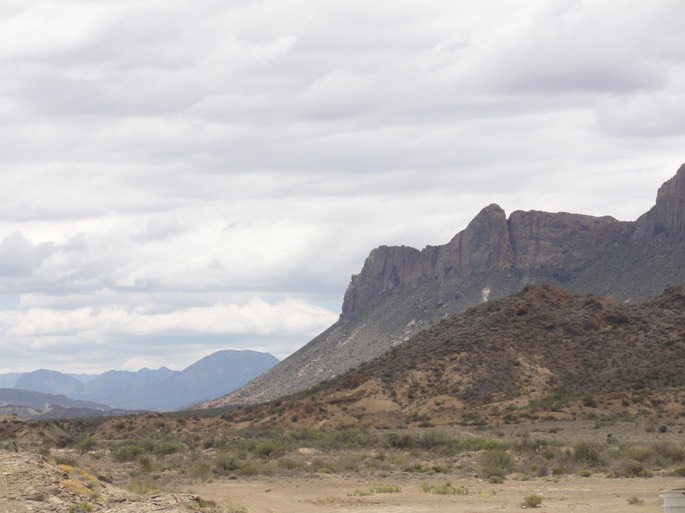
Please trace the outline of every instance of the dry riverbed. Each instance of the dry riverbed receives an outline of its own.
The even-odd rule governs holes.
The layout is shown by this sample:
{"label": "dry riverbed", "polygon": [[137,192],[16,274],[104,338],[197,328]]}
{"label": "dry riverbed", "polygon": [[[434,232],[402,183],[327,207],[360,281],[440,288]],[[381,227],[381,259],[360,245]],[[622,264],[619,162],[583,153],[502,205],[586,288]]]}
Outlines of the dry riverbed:
{"label": "dry riverbed", "polygon": [[[427,513],[512,511],[524,509],[522,505],[527,497],[538,494],[543,500],[535,510],[541,513],[632,513],[664,513],[659,495],[660,490],[684,487],[684,478],[608,479],[601,477],[573,477],[556,481],[538,480],[521,481],[509,480],[496,486],[479,480],[449,480],[443,476],[439,479],[394,478],[386,480],[365,481],[325,475],[314,479],[285,481],[281,480],[229,481],[193,485],[188,490],[227,507],[230,511],[254,513]],[[468,490],[468,494],[445,495],[423,491],[432,486],[434,491],[444,486],[448,481],[453,491]],[[368,494],[372,488],[389,489],[399,487],[400,491]]]}

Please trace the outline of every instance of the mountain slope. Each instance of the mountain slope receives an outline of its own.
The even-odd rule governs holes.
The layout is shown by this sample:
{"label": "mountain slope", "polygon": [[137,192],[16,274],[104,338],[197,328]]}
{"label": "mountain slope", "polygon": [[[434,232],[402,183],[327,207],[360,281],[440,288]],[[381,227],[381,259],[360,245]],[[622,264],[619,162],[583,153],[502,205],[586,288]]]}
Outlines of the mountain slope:
{"label": "mountain slope", "polygon": [[331,426],[351,424],[399,427],[421,420],[436,424],[444,424],[554,417],[570,418],[574,415],[601,411],[637,416],[656,413],[664,417],[681,415],[685,409],[685,287],[671,287],[654,300],[638,305],[627,305],[594,295],[579,295],[546,285],[533,285],[514,295],[474,307],[464,313],[445,319],[383,355],[330,382],[325,382],[307,393],[232,413],[235,421],[265,419],[265,423],[307,426]]}
{"label": "mountain slope", "polygon": [[474,305],[511,294],[532,283],[550,283],[577,292],[602,294],[619,301],[638,302],[652,298],[669,285],[685,283],[685,168],[683,164],[674,177],[659,188],[655,206],[634,222],[622,222],[609,217],[595,217],[578,214],[516,211],[507,218],[503,210],[494,204],[483,209],[466,228],[445,245],[427,247],[420,251],[409,247],[379,247],[372,251],[359,274],[353,277],[345,295],[341,316],[337,322],[302,348],[269,371],[235,392],[204,405],[209,407],[265,401],[305,389],[375,358],[446,316],[461,312]]}

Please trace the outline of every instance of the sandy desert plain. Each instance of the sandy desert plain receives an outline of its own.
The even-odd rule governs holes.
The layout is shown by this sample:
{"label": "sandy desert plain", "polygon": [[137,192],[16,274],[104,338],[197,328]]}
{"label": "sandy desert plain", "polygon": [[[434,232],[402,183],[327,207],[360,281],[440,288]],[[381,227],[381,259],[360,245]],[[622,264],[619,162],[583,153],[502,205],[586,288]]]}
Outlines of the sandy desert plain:
{"label": "sandy desert plain", "polygon": [[[305,478],[263,478],[196,483],[185,487],[184,491],[198,494],[236,513],[436,513],[458,512],[479,513],[515,511],[530,509],[544,513],[570,512],[577,513],[664,513],[663,501],[659,494],[663,491],[685,488],[685,477],[655,474],[651,477],[608,477],[602,471],[585,477],[577,474],[531,478],[514,472],[499,484],[492,484],[477,475],[469,476],[444,474],[420,475],[405,473],[375,476],[337,475],[319,474]],[[599,429],[590,422],[542,424],[533,430],[546,432],[546,439],[594,442],[614,436],[631,444],[671,443],[680,445],[684,437],[677,429],[666,433],[646,433],[643,425],[633,424],[606,426]],[[531,426],[517,426],[510,432],[511,436],[526,436]],[[526,506],[526,499],[537,495],[542,501],[535,507]],[[670,509],[666,513],[682,513],[685,509],[678,511]],[[550,426],[560,426],[550,431]]]}
{"label": "sandy desert plain", "polygon": [[[174,432],[174,442],[144,438],[135,445],[131,438],[108,442],[100,441],[85,451],[83,445],[45,450],[31,443],[4,443],[0,455],[0,512],[38,512],[81,513],[77,506],[84,504],[83,512],[114,512],[297,513],[422,513],[519,511],[526,508],[545,513],[570,512],[575,513],[684,513],[685,509],[665,511],[660,492],[685,487],[684,424],[673,422],[662,430],[640,421],[599,425],[591,420],[479,428],[457,427],[446,431],[414,430],[404,433],[411,442],[469,440],[495,442],[514,458],[506,475],[498,482],[485,478],[482,462],[487,450],[471,450],[450,456],[438,447],[433,450],[358,448],[345,447],[330,437],[331,445],[315,447],[311,440],[288,446],[278,457],[257,457],[258,449],[277,443],[292,443],[292,436],[313,432],[271,432],[283,440],[234,437],[227,438],[229,445],[242,445],[244,460],[226,457],[217,440],[187,438],[181,445],[179,432]],[[181,422],[151,415],[143,426],[146,433],[152,433],[151,425],[182,425],[191,438],[208,419]],[[369,436],[376,443],[389,440],[390,433],[355,430],[331,432],[327,436]],[[583,448],[599,455],[597,464],[577,461]],[[124,461],[120,456],[148,444],[149,453]],[[235,465],[228,472],[219,471],[230,463]],[[540,467],[545,455],[555,457]],[[241,473],[241,463],[251,472]],[[180,451],[165,450],[183,445]]]}
{"label": "sandy desert plain", "polygon": [[[570,512],[577,513],[593,513],[600,511],[607,513],[660,513],[664,511],[659,494],[661,489],[670,489],[685,486],[685,479],[672,477],[607,479],[602,477],[572,477],[551,481],[537,479],[524,481],[508,480],[499,485],[492,485],[478,479],[449,479],[444,476],[428,478],[402,477],[383,480],[364,480],[334,476],[324,476],[315,479],[299,480],[254,480],[238,482],[208,483],[193,486],[188,489],[233,510],[251,513],[404,513],[493,512],[522,510],[525,498],[536,494],[543,500],[536,510],[542,513]],[[422,491],[426,484],[439,487],[447,481],[455,487],[468,489],[468,495],[441,495]],[[355,492],[384,487],[400,487],[399,493],[377,493],[367,496],[355,496]]]}

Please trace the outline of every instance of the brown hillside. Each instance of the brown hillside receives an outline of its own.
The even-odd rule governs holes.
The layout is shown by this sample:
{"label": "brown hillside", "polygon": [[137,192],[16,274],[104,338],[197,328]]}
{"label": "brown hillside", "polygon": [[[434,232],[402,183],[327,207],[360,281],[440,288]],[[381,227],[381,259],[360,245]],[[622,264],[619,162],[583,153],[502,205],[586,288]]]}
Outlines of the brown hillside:
{"label": "brown hillside", "polygon": [[233,413],[234,420],[262,417],[265,422],[316,425],[357,424],[399,426],[409,423],[444,424],[510,420],[525,418],[572,418],[578,415],[649,415],[680,414],[685,386],[685,287],[670,288],[654,300],[640,305],[627,305],[593,295],[579,295],[546,285],[528,286],[518,294],[471,308],[463,314],[446,319],[356,370],[291,399],[286,399]]}

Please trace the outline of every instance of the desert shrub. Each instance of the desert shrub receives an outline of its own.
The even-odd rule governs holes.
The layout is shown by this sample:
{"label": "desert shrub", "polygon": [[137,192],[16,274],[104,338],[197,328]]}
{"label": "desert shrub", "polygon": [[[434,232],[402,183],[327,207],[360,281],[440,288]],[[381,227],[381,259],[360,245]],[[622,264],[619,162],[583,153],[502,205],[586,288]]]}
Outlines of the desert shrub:
{"label": "desert shrub", "polygon": [[468,495],[469,491],[467,487],[455,487],[448,482],[443,485],[436,486],[425,483],[422,483],[420,486],[424,493],[429,493],[441,495]]}
{"label": "desert shrub", "polygon": [[410,435],[406,433],[400,434],[396,432],[392,432],[384,434],[384,442],[387,447],[397,449],[407,449],[411,448],[415,446],[415,439]]}
{"label": "desert shrub", "polygon": [[584,442],[579,442],[573,446],[572,456],[578,462],[582,463],[592,468],[600,466],[601,460],[600,452],[595,444]]}
{"label": "desert shrub", "polygon": [[158,492],[159,490],[157,487],[147,476],[141,478],[140,476],[134,479],[133,479],[128,482],[127,488],[131,491],[138,494],[149,494]]}
{"label": "desert shrub", "polygon": [[424,434],[418,442],[419,447],[425,450],[432,451],[438,451],[443,455],[453,455],[460,451],[460,441],[449,434],[442,431],[432,430]]}
{"label": "desert shrub", "polygon": [[265,440],[256,443],[254,449],[255,454],[260,457],[266,459],[276,457],[284,452],[284,450],[282,446],[274,440]]}
{"label": "desert shrub", "polygon": [[201,462],[195,462],[190,468],[187,475],[191,478],[196,479],[200,478],[201,479],[207,477],[211,471],[211,467],[207,463]]}
{"label": "desert shrub", "polygon": [[365,490],[357,489],[352,492],[348,492],[346,496],[356,497],[369,496],[373,495],[373,491],[371,490]]}
{"label": "desert shrub", "polygon": [[661,458],[673,463],[681,462],[685,460],[685,450],[681,447],[671,442],[663,441],[655,442],[651,447],[652,451]]}
{"label": "desert shrub", "polygon": [[74,504],[70,506],[68,512],[71,513],[89,513],[93,511],[93,507],[91,504],[85,503],[77,503],[79,504]]}
{"label": "desert shrub", "polygon": [[164,456],[176,453],[181,451],[183,447],[180,443],[168,442],[160,442],[154,446],[153,453],[159,456]]}
{"label": "desert shrub", "polygon": [[359,447],[365,447],[374,446],[376,443],[376,435],[360,429],[346,427],[335,431],[330,441],[332,445],[331,449],[336,449],[342,447],[350,448]]}
{"label": "desert shrub", "polygon": [[560,456],[560,451],[551,447],[545,447],[540,453],[541,456],[546,460],[552,460]]}
{"label": "desert shrub", "polygon": [[502,443],[494,439],[488,438],[469,438],[460,440],[459,446],[461,451],[476,451],[491,450],[495,449],[502,448]]}
{"label": "desert shrub", "polygon": [[286,457],[278,459],[277,463],[278,467],[284,469],[289,470],[293,470],[298,469],[303,467],[303,464],[294,460],[290,458],[284,458]]}
{"label": "desert shrub", "polygon": [[119,462],[126,462],[133,461],[145,453],[145,449],[141,446],[136,444],[128,444],[117,448],[112,451],[112,455],[115,460]]}
{"label": "desert shrub", "polygon": [[260,472],[259,468],[253,464],[249,463],[246,463],[239,466],[237,470],[237,474],[244,477],[258,475]]}
{"label": "desert shrub", "polygon": [[78,450],[81,455],[85,454],[89,452],[94,449],[97,445],[96,440],[90,436],[85,436],[80,442],[76,444],[75,449]]}
{"label": "desert shrub", "polygon": [[367,490],[356,489],[352,492],[348,492],[347,496],[370,496],[377,493],[401,493],[401,487],[393,485],[379,485],[374,487],[371,487]]}
{"label": "desert shrub", "polygon": [[396,485],[379,485],[372,488],[370,489],[375,493],[400,493],[401,491],[401,487]]}
{"label": "desert shrub", "polygon": [[147,456],[143,455],[138,458],[138,463],[140,467],[141,472],[148,473],[152,472],[154,470],[154,466],[152,460]]}
{"label": "desert shrub", "polygon": [[329,467],[334,472],[358,472],[363,467],[362,462],[363,456],[359,454],[351,452],[343,452],[338,454],[334,461],[329,461]]}
{"label": "desert shrub", "polygon": [[503,478],[513,469],[513,458],[506,450],[500,449],[493,449],[482,453],[480,457],[480,467],[481,473],[484,478],[489,478],[493,476],[497,476]]}
{"label": "desert shrub", "polygon": [[226,508],[226,513],[247,513],[247,511],[245,507],[241,506],[230,505],[227,510]]}
{"label": "desert shrub", "polygon": [[224,475],[232,473],[238,470],[240,466],[239,462],[233,454],[221,453],[215,456],[213,460],[213,466],[214,464],[213,472],[217,474]]}
{"label": "desert shrub", "polygon": [[66,455],[62,455],[55,458],[55,461],[57,465],[67,465],[71,467],[75,467],[78,466],[78,462],[76,460],[73,456]]}
{"label": "desert shrub", "polygon": [[541,504],[543,499],[540,495],[533,494],[533,495],[526,496],[521,504],[522,507],[527,508],[536,508]]}
{"label": "desert shrub", "polygon": [[309,428],[297,430],[291,430],[286,433],[288,438],[293,440],[300,441],[314,442],[319,441],[322,437],[322,431],[317,429]]}

